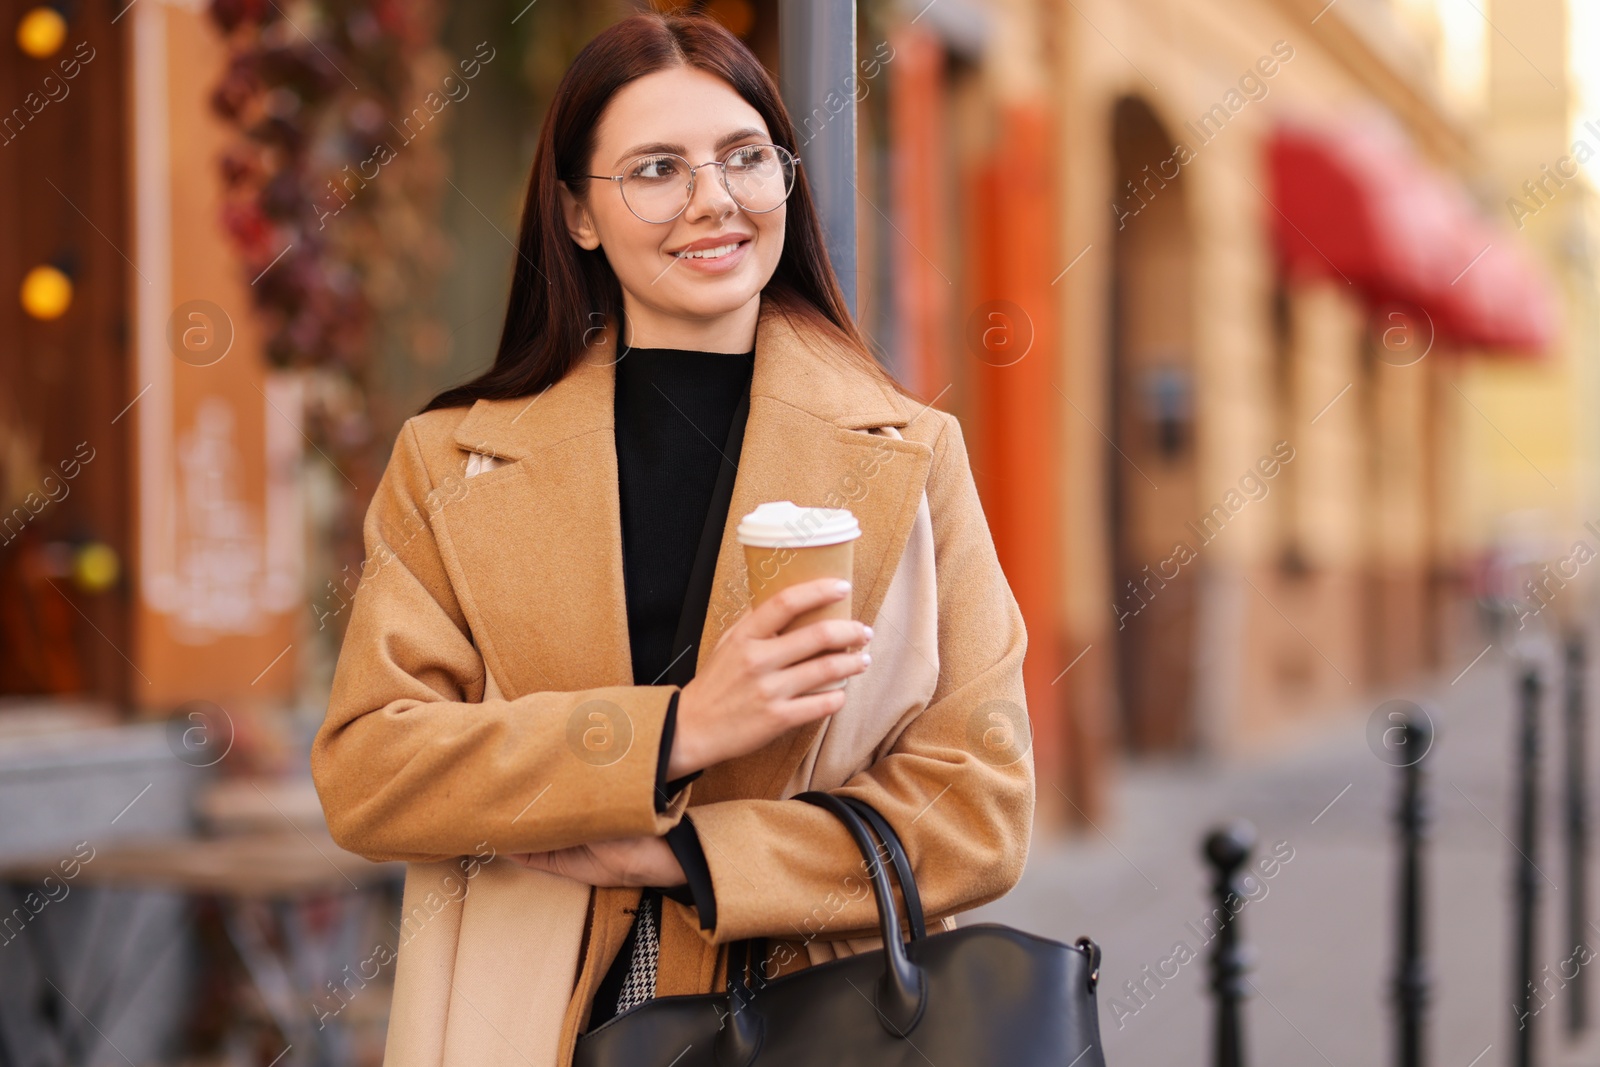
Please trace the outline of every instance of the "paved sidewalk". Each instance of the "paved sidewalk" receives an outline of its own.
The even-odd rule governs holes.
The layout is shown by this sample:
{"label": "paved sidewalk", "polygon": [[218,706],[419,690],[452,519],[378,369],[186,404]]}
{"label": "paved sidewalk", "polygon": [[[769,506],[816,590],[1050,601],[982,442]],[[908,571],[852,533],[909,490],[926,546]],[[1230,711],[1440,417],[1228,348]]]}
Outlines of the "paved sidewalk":
{"label": "paved sidewalk", "polygon": [[[1212,1014],[1202,920],[1212,909],[1199,843],[1209,828],[1235,815],[1251,819],[1259,834],[1255,858],[1286,857],[1240,914],[1244,940],[1255,951],[1254,996],[1244,1004],[1247,1064],[1349,1067],[1395,1063],[1393,1017],[1387,991],[1394,967],[1394,920],[1398,878],[1393,814],[1402,772],[1378,760],[1366,743],[1367,718],[1384,698],[1429,699],[1437,710],[1435,746],[1424,762],[1432,805],[1432,832],[1425,863],[1428,953],[1434,983],[1426,1039],[1427,1062],[1435,1067],[1497,1067],[1511,1063],[1516,1024],[1511,967],[1514,806],[1514,759],[1518,741],[1512,664],[1495,648],[1452,685],[1449,676],[1388,693],[1331,716],[1271,756],[1200,763],[1143,763],[1124,768],[1114,791],[1113,814],[1094,832],[1071,842],[1038,842],[1020,885],[1008,896],[968,915],[965,922],[998,921],[1066,941],[1088,933],[1105,949],[1100,1020],[1110,1067],[1206,1067],[1211,1063]],[[1536,970],[1548,964],[1552,973],[1574,953],[1564,942],[1567,872],[1561,835],[1561,761],[1564,753],[1559,676],[1548,675],[1542,735],[1541,843],[1535,859],[1542,873]],[[1600,967],[1589,968],[1592,1033],[1577,1046],[1566,1041],[1564,993],[1533,1019],[1543,1067],[1600,1063]],[[1590,768],[1600,768],[1600,676],[1591,671]],[[1591,947],[1600,952],[1600,908],[1591,907]],[[1591,826],[1600,831],[1600,797],[1591,795]],[[1123,987],[1135,977],[1148,989],[1136,1000]],[[1600,793],[1600,777],[1590,773],[1591,793]],[[1197,954],[1187,963],[1180,941]]]}

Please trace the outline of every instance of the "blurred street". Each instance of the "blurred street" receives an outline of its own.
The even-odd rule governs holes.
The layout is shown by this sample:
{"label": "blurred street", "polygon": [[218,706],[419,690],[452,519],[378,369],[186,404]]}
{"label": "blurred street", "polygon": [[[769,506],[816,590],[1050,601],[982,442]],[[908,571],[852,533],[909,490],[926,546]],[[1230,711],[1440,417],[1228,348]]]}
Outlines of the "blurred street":
{"label": "blurred street", "polygon": [[[1258,830],[1257,862],[1284,841],[1293,855],[1240,912],[1244,940],[1257,957],[1250,979],[1259,993],[1244,1004],[1249,1063],[1358,1065],[1394,1062],[1390,983],[1395,959],[1396,855],[1394,818],[1401,772],[1375,758],[1364,733],[1374,704],[1356,704],[1270,753],[1229,761],[1130,767],[1113,789],[1119,818],[1077,843],[1038,842],[1021,885],[1009,896],[964,917],[964,923],[996,921],[1067,941],[1087,933],[1104,948],[1102,1023],[1108,1062],[1147,1065],[1206,1064],[1213,1024],[1202,920],[1213,908],[1199,844],[1211,828],[1233,817],[1247,818]],[[1433,983],[1427,1030],[1428,1062],[1442,1065],[1507,1064],[1515,1024],[1511,954],[1516,728],[1513,678],[1507,657],[1492,649],[1454,684],[1444,674],[1402,695],[1437,709],[1435,746],[1424,759],[1434,821],[1425,861],[1427,945]],[[1542,873],[1536,974],[1574,956],[1565,941],[1566,867],[1560,830],[1562,735],[1558,692],[1546,695],[1542,724],[1541,850],[1534,857]],[[1533,1018],[1543,1064],[1564,1065],[1600,1063],[1600,1042],[1567,1043],[1564,992]],[[1140,975],[1173,955],[1178,940],[1201,952],[1163,986]],[[1130,979],[1146,983],[1143,1004],[1123,987]]]}

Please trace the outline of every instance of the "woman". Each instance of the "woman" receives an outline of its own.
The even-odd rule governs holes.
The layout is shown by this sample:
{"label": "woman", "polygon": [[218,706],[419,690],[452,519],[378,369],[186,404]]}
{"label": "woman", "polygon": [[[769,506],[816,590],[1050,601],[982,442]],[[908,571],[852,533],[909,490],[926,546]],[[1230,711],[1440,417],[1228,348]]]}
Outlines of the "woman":
{"label": "woman", "polygon": [[[311,765],[330,829],[339,845],[375,860],[409,860],[386,1063],[567,1065],[578,1036],[645,999],[721,989],[731,940],[766,937],[765,978],[876,946],[876,912],[852,838],[831,813],[787,798],[808,788],[828,788],[872,803],[903,836],[930,920],[953,929],[954,915],[999,897],[1019,879],[1030,839],[1034,786],[1022,681],[1024,624],[995,556],[956,419],[909,396],[869,354],[829,266],[791,125],[770,75],[736,38],[708,18],[638,15],[612,26],[582,50],[558,88],[534,157],[504,330],[492,369],[436,399],[404,425],[365,521],[367,560]],[[765,500],[851,509],[857,520],[850,617],[783,629],[799,615],[846,595],[832,580],[798,583],[751,611],[736,523]]]}

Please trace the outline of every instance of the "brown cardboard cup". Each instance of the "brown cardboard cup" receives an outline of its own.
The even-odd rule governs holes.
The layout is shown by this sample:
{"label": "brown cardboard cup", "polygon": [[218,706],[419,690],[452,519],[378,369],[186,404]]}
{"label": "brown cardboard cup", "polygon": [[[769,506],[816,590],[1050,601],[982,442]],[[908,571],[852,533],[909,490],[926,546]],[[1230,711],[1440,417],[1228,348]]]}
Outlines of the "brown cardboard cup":
{"label": "brown cardboard cup", "polygon": [[[736,530],[745,556],[753,610],[787,586],[827,577],[851,580],[853,573],[853,546],[861,531],[849,509],[801,508],[787,500],[765,503],[744,517]],[[853,596],[849,593],[839,600],[801,613],[781,632],[788,633],[822,619],[851,619]],[[847,678],[823,685],[802,696],[846,687]],[[818,656],[835,654],[833,649]]]}

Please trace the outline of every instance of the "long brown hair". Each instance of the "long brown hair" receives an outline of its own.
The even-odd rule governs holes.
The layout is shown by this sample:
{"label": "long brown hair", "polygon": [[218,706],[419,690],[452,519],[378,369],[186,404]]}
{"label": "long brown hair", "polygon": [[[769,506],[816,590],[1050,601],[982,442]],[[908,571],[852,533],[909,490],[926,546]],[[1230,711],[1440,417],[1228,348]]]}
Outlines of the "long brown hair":
{"label": "long brown hair", "polygon": [[[565,227],[557,187],[558,176],[588,173],[597,129],[605,107],[619,89],[638,77],[682,64],[719,76],[760,113],[777,144],[794,151],[796,133],[773,79],[753,53],[730,32],[709,16],[639,13],[606,28],[581,50],[559,83],[535,151],[521,223],[508,306],[494,364],[478,378],[438,394],[422,410],[467,405],[478,399],[509,399],[535,394],[560,380],[581,357],[586,336],[596,324],[622,321],[622,288],[601,249],[585,250],[572,241]],[[841,357],[908,397],[918,400],[878,362],[854,321],[828,259],[814,203],[802,167],[787,204],[786,233],[780,260],[762,295],[791,319],[802,319],[836,339]],[[568,184],[580,198],[587,194],[589,179],[579,178]]]}

